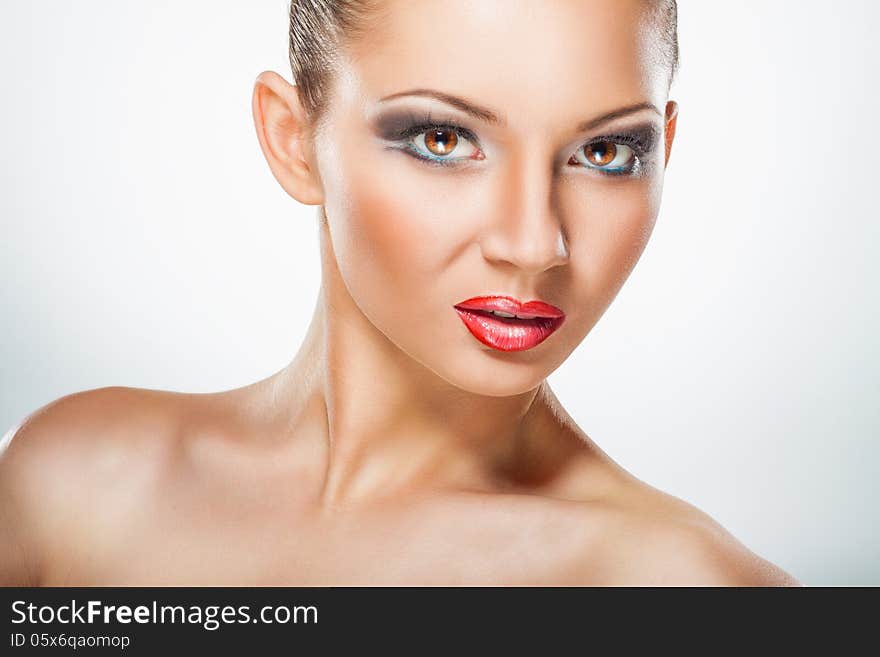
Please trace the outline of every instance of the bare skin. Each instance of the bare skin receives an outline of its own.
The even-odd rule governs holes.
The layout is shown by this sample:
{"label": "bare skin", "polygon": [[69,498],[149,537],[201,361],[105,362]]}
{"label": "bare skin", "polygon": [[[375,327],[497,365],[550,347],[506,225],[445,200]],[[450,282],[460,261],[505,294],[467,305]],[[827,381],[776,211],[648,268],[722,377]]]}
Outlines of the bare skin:
{"label": "bare skin", "polygon": [[[274,73],[261,74],[253,94],[257,136],[273,174],[292,198],[327,212],[319,227],[323,285],[307,336],[291,363],[271,377],[242,388],[207,395],[112,387],[65,396],[30,415],[0,458],[0,583],[43,585],[798,585],[793,577],[750,551],[704,512],[637,479],[609,458],[563,409],[545,381],[597,322],[637,261],[654,223],[675,127],[677,105],[666,101],[661,69],[640,46],[646,17],[642,0],[580,0],[561,4],[480,2],[385,3],[389,13],[342,68],[324,134],[314,132],[292,86]],[[429,84],[504,111],[505,125],[475,125],[485,157],[469,170],[429,166],[376,139],[373,120],[381,116],[380,96]],[[649,115],[664,135],[644,176],[624,180],[565,164],[585,135],[570,133],[577,120],[641,102],[666,109]],[[525,352],[502,353],[475,341],[450,308],[471,295],[503,292],[525,300],[539,297],[566,309],[566,323],[546,341]],[[452,15],[456,20],[446,41],[432,45],[430,37]],[[568,38],[575,25],[604,26],[589,39]],[[521,75],[499,84],[497,71],[511,62]],[[541,65],[523,56],[519,42],[542,52]],[[504,15],[504,32],[487,28]],[[587,75],[592,85],[564,84]],[[433,114],[451,111],[430,100]],[[449,205],[427,202],[449,196]]]}
{"label": "bare skin", "polygon": [[703,512],[628,475],[577,429],[565,415],[554,417],[552,393],[535,408],[533,423],[542,461],[499,472],[496,484],[437,488],[411,484],[363,499],[330,504],[325,501],[328,448],[319,435],[286,426],[286,415],[263,412],[267,397],[288,373],[283,372],[250,387],[218,394],[196,395],[111,387],[60,398],[30,418],[0,461],[4,531],[0,540],[0,581],[4,585],[651,585],[777,586],[799,584],[793,577],[750,551]]}

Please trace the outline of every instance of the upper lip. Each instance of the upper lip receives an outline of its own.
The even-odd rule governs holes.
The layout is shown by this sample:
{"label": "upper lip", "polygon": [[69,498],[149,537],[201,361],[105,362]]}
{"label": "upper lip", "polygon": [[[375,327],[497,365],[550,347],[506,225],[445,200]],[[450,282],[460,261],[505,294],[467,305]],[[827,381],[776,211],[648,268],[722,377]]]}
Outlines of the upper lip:
{"label": "upper lip", "polygon": [[560,308],[539,300],[533,300],[526,302],[521,302],[512,296],[484,296],[471,298],[457,304],[453,307],[463,310],[475,310],[490,311],[495,310],[520,316],[548,318],[562,318],[565,314]]}

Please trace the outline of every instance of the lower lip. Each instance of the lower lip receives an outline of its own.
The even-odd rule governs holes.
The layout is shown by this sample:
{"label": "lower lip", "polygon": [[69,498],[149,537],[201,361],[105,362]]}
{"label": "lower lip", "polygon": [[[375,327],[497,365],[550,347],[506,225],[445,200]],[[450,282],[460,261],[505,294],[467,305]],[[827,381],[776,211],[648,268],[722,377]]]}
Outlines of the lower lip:
{"label": "lower lip", "polygon": [[523,320],[512,318],[503,318],[491,314],[455,308],[457,313],[472,335],[482,343],[494,349],[507,352],[514,351],[521,351],[533,348],[549,337],[564,322],[564,317],[548,318],[538,318]]}

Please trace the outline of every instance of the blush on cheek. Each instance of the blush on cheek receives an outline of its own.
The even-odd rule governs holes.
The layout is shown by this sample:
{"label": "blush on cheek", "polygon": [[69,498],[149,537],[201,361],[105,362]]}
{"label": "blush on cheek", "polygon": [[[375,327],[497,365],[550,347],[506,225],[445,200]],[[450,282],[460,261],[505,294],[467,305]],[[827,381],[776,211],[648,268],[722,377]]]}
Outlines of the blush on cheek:
{"label": "blush on cheek", "polygon": [[418,184],[411,172],[406,172],[383,157],[382,166],[367,167],[359,166],[345,172],[345,203],[338,206],[335,216],[331,216],[337,260],[341,271],[356,302],[367,315],[380,326],[387,325],[393,314],[404,312],[410,317],[413,308],[423,307],[432,300],[431,291],[448,260],[452,236],[442,231],[441,210],[431,203],[430,185]]}
{"label": "blush on cheek", "polygon": [[579,198],[577,204],[572,201],[569,224],[572,228],[570,240],[572,246],[571,265],[575,271],[573,279],[578,287],[585,286],[578,295],[589,300],[595,311],[603,312],[615,297],[644,251],[653,229],[659,207],[658,199],[646,186],[634,185],[626,189],[615,187],[590,190],[588,203]]}
{"label": "blush on cheek", "polygon": [[429,235],[430,227],[424,214],[425,204],[412,190],[383,181],[373,184],[367,182],[354,192],[347,219],[351,236],[352,248],[370,261],[372,267],[383,272],[387,278],[399,280],[401,276],[417,276],[420,270],[431,267],[432,258],[437,256],[430,244],[437,237]]}
{"label": "blush on cheek", "polygon": [[346,211],[350,232],[358,241],[354,248],[371,253],[387,276],[395,278],[398,285],[420,274],[433,277],[440,275],[462,243],[472,238],[474,205],[468,197],[478,193],[473,184],[462,184],[461,180],[448,172],[429,169],[403,153],[387,151],[376,157],[382,164],[369,167],[359,165],[356,171],[348,172],[349,203]]}
{"label": "blush on cheek", "polygon": [[652,232],[657,210],[649,202],[629,204],[614,215],[615,225],[608,230],[608,242],[605,248],[606,257],[604,261],[606,284],[612,299],[629,276],[643,253]]}

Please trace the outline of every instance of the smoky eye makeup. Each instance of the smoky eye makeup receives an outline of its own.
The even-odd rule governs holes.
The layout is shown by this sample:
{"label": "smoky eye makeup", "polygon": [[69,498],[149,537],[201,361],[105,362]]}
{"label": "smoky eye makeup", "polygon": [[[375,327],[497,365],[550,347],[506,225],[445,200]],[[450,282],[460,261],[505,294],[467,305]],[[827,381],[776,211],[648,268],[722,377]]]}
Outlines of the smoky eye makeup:
{"label": "smoky eye makeup", "polygon": [[633,148],[637,155],[645,157],[654,150],[660,135],[660,131],[654,123],[646,123],[621,130],[607,133],[588,139],[585,145],[606,142],[625,144]]}
{"label": "smoky eye makeup", "polygon": [[615,176],[623,176],[628,175],[633,177],[646,174],[650,169],[653,162],[655,149],[662,135],[661,129],[653,122],[647,122],[620,129],[613,130],[588,138],[576,151],[568,163],[581,162],[577,156],[587,151],[594,152],[606,152],[612,148],[617,154],[622,150],[621,145],[631,153],[627,163],[615,167],[589,166],[585,164],[584,168],[597,170],[604,175]]}
{"label": "smoky eye makeup", "polygon": [[461,125],[458,120],[452,117],[437,116],[430,111],[419,112],[413,111],[404,111],[391,113],[379,117],[376,122],[376,129],[379,136],[388,141],[398,141],[411,137],[421,131],[433,129],[449,129],[475,142],[477,137],[469,130]]}
{"label": "smoky eye makeup", "polygon": [[[649,170],[653,152],[663,131],[655,123],[649,121],[626,127],[621,127],[587,138],[576,147],[568,161],[569,165],[607,176],[626,176],[633,177],[644,175]],[[413,144],[422,133],[433,131],[448,131],[466,140],[479,149],[481,144],[475,133],[460,124],[459,120],[451,116],[438,115],[430,111],[399,110],[386,113],[378,117],[374,123],[377,136],[390,144],[388,148],[402,151],[427,165],[449,167],[459,167],[477,158],[458,156],[454,157],[434,156]],[[612,167],[600,166],[583,161],[580,157],[588,150],[592,154],[613,149],[618,155],[622,153],[630,155],[624,163]]]}
{"label": "smoky eye makeup", "polygon": [[426,150],[417,146],[419,136],[426,133],[437,132],[447,135],[454,134],[456,142],[467,141],[479,150],[479,140],[473,132],[460,124],[456,118],[439,116],[430,111],[416,111],[410,110],[394,112],[379,117],[375,123],[376,134],[382,139],[392,144],[389,149],[402,151],[423,163],[434,166],[451,167],[461,167],[463,161],[477,159],[472,157],[447,157],[433,155]]}

